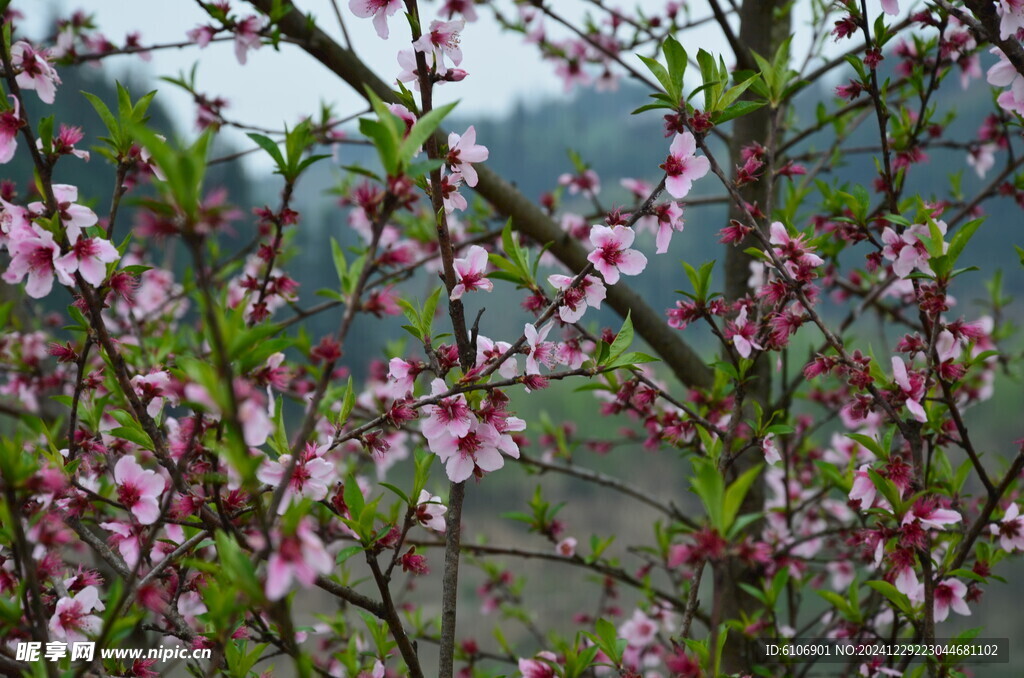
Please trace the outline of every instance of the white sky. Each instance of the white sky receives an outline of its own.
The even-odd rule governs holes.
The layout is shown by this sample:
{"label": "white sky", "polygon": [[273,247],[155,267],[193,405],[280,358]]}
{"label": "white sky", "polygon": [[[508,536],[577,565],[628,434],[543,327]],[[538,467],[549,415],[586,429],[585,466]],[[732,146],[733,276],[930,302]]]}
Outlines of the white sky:
{"label": "white sky", "polygon": [[[339,79],[293,45],[283,45],[279,54],[268,46],[250,54],[247,66],[237,64],[231,42],[213,44],[201,51],[195,48],[155,51],[152,62],[144,63],[136,56],[119,56],[106,60],[116,78],[130,70],[136,80],[185,72],[198,60],[198,88],[206,94],[224,96],[231,104],[224,114],[248,124],[276,128],[319,110],[320,101],[332,102],[338,115],[345,116],[362,110],[362,100]],[[439,102],[460,99],[459,116],[500,114],[517,101],[531,101],[565,95],[552,64],[543,62],[534,46],[525,44],[520,34],[502,32],[485,7],[480,7],[480,20],[468,25],[462,36],[463,66],[470,74],[463,82],[438,88]],[[104,34],[115,44],[121,44],[126,33],[139,29],[144,45],[184,40],[186,31],[205,21],[205,13],[192,0],[16,0],[11,5],[29,15],[29,32],[38,35],[49,12],[41,11],[45,3],[65,14],[82,6],[94,14]],[[349,12],[347,0],[338,0],[358,55],[386,81],[392,81],[399,71],[395,54],[409,45],[408,27],[400,13],[391,18],[391,38],[387,41],[379,40],[369,20],[358,19]],[[181,133],[193,133],[194,105],[186,94],[170,84],[158,83],[158,99],[177,113]],[[684,45],[692,55],[701,46],[715,53],[727,49],[717,27],[712,22],[686,34]],[[337,38],[340,34],[330,0],[295,0],[299,8],[318,17],[320,27]],[[557,0],[556,7],[568,18],[580,18],[588,4],[577,0]],[[653,8],[664,7],[664,0],[643,0],[609,4]],[[708,11],[704,2],[691,2],[694,17],[703,17]],[[795,53],[806,47],[809,37],[805,28],[794,44]],[[438,3],[426,3],[421,11],[426,19],[439,7]],[[563,35],[562,27],[546,22],[551,35]],[[500,2],[507,15],[513,16],[512,2]],[[242,13],[248,4],[235,0],[232,4]]]}

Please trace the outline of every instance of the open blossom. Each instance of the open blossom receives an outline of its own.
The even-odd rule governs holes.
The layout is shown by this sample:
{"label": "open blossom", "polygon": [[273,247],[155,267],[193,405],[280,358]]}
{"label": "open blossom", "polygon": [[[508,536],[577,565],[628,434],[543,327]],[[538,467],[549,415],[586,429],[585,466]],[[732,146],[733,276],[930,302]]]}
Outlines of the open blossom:
{"label": "open blossom", "polygon": [[304,587],[309,588],[315,583],[317,575],[329,574],[333,565],[333,560],[326,550],[323,543],[313,530],[311,521],[303,516],[298,525],[294,535],[278,535],[275,547],[268,561],[265,591],[268,599],[272,601],[278,600],[286,594],[294,579]]}
{"label": "open blossom", "polygon": [[938,508],[933,503],[926,501],[918,501],[902,520],[903,526],[918,519],[922,528],[942,529],[944,526],[959,523],[962,518],[959,512],[951,509]]}
{"label": "open blossom", "polygon": [[541,651],[532,659],[522,658],[518,659],[518,669],[523,678],[553,678],[557,675],[554,668],[557,663],[557,656],[553,653],[549,651]]}
{"label": "open blossom", "polygon": [[710,169],[710,161],[705,157],[695,155],[696,149],[696,140],[690,132],[685,132],[676,135],[670,147],[669,155],[661,167],[666,172],[665,187],[669,194],[678,199],[685,198],[692,188],[692,182],[705,176]]}
{"label": "open blossom", "polygon": [[1000,23],[1000,39],[1005,40],[1015,37],[1024,26],[1024,4],[1019,0],[998,0],[999,12],[1001,16]]}
{"label": "open blossom", "polygon": [[[496,342],[487,337],[480,335],[477,339],[477,351],[476,366],[480,367],[490,360],[496,360],[502,356],[512,346],[508,342],[500,341]],[[506,379],[510,379],[515,378],[518,374],[518,360],[516,356],[512,355],[505,360],[498,369],[498,373]]]}
{"label": "open blossom", "polygon": [[546,338],[552,327],[550,322],[539,330],[533,324],[527,323],[524,328],[524,335],[527,341],[527,355],[525,371],[526,375],[535,375],[540,374],[540,364],[549,367],[553,364],[555,345],[551,342],[547,342]]}
{"label": "open blossom", "polygon": [[725,338],[731,339],[739,355],[748,359],[753,349],[764,350],[760,344],[755,341],[757,330],[757,324],[748,320],[746,307],[743,307],[734,321],[729,322],[725,330]]}
{"label": "open blossom", "polygon": [[[428,441],[445,434],[457,437],[465,435],[470,429],[474,419],[464,395],[460,394],[442,399],[436,404],[430,405],[424,408],[427,412],[428,416],[423,420],[422,431]],[[438,378],[432,381],[432,396],[440,395],[448,390],[444,381]]]}
{"label": "open blossom", "polygon": [[486,161],[489,156],[489,150],[484,146],[476,144],[476,134],[475,127],[471,125],[467,129],[465,133],[461,136],[453,132],[449,134],[448,143],[448,151],[445,162],[450,167],[451,171],[459,173],[463,178],[467,186],[476,187],[478,180],[478,175],[472,164]]}
{"label": "open blossom", "polygon": [[929,420],[921,402],[925,394],[925,378],[916,372],[909,372],[905,363],[899,356],[892,356],[891,363],[895,382],[905,397],[905,405],[916,420],[923,423]]}
{"label": "open blossom", "polygon": [[[325,498],[336,479],[334,465],[321,457],[326,450],[326,446],[318,447],[311,443],[307,443],[306,447],[295,463],[293,471],[278,508],[278,513],[283,515],[296,498],[304,497],[314,501],[319,501]],[[257,477],[260,481],[277,487],[284,481],[285,474],[294,461],[291,454],[280,455],[276,461],[266,460],[257,471]]]}
{"label": "open blossom", "polygon": [[[68,240],[73,243],[80,237],[82,229],[98,224],[98,216],[90,209],[75,202],[78,198],[78,188],[72,185],[60,184],[53,184],[53,191],[54,197],[58,205],[58,210],[61,221],[66,229]],[[36,215],[42,215],[47,210],[43,202],[33,202],[28,205],[29,210]]]}
{"label": "open blossom", "polygon": [[504,461],[499,449],[500,441],[500,434],[492,425],[479,422],[473,417],[465,433],[458,436],[444,430],[437,436],[432,438],[428,437],[428,446],[445,464],[447,476],[453,482],[463,482],[472,476],[481,472],[491,472],[502,468]]}
{"label": "open blossom", "polygon": [[366,18],[372,17],[372,23],[379,37],[383,39],[388,39],[389,35],[388,18],[396,13],[402,6],[402,0],[349,0],[349,8],[357,17]]}
{"label": "open blossom", "polygon": [[11,48],[11,60],[15,70],[19,71],[16,80],[19,86],[25,90],[35,89],[41,101],[48,104],[53,104],[55,97],[56,87],[61,81],[56,71],[47,60],[47,53],[41,50],[37,50],[25,41],[17,41]]}
{"label": "open blossom", "polygon": [[854,481],[850,492],[848,498],[851,502],[859,500],[861,509],[865,510],[872,507],[876,494],[876,488],[867,471],[871,466],[868,464],[864,464],[854,473]]}
{"label": "open blossom", "polygon": [[107,271],[107,264],[117,261],[119,257],[117,249],[107,240],[99,238],[87,238],[79,237],[72,244],[69,252],[58,259],[56,263],[57,269],[70,276],[77,271],[86,282],[97,287],[105,280]]}
{"label": "open blossom", "polygon": [[81,642],[87,640],[86,635],[96,635],[102,630],[102,618],[89,613],[96,611],[102,611],[106,608],[99,598],[98,589],[94,586],[86,586],[71,597],[66,596],[59,599],[56,605],[55,611],[49,622],[49,630],[53,633],[53,637],[69,642]]}
{"label": "open blossom", "polygon": [[446,21],[435,20],[431,22],[429,30],[423,33],[421,37],[413,43],[414,49],[428,56],[433,55],[435,68],[439,74],[444,74],[447,69],[444,63],[444,57],[448,57],[454,66],[458,66],[462,60],[462,54],[460,46],[460,33],[465,25],[465,21],[461,19]]}
{"label": "open blossom", "polygon": [[38,299],[47,296],[52,289],[54,274],[58,275],[62,284],[71,285],[74,281],[55,265],[61,252],[51,233],[34,224],[29,229],[18,231],[18,236],[11,239],[6,246],[12,258],[10,263],[3,275],[3,280],[11,284],[19,284],[27,274],[28,280],[25,289],[28,296]]}
{"label": "open blossom", "polygon": [[17,134],[24,123],[21,119],[19,102],[16,97],[10,96],[13,103],[13,108],[0,113],[0,164],[5,164],[10,161],[13,157],[17,147]]}
{"label": "open blossom", "polygon": [[945,579],[934,586],[934,622],[942,622],[947,618],[951,609],[961,615],[970,616],[971,612],[965,600],[967,589],[966,585],[955,579]]}
{"label": "open blossom", "polygon": [[133,514],[141,525],[152,525],[160,516],[159,498],[165,487],[165,479],[152,470],[144,470],[133,457],[125,456],[118,461],[114,468],[114,477],[117,488],[118,501]]}
{"label": "open blossom", "polygon": [[264,18],[255,15],[251,15],[236,22],[234,29],[234,44],[235,54],[239,64],[245,65],[247,60],[247,51],[259,49],[261,45],[261,38],[260,33],[264,27]]}
{"label": "open blossom", "polygon": [[[883,229],[882,240],[884,247],[882,253],[885,259],[893,262],[893,270],[899,277],[906,277],[915,269],[928,274],[932,273],[929,263],[929,254],[921,238],[931,237],[929,226],[925,224],[916,224],[907,229],[902,235],[898,234],[889,227]],[[935,224],[942,235],[946,234],[948,226],[944,221],[936,220]]]}
{"label": "open blossom", "polygon": [[1019,507],[1015,501],[1007,509],[1002,519],[990,526],[991,533],[1000,538],[1000,543],[1003,549],[1009,552],[1017,550],[1024,550],[1024,519],[1019,514]]}
{"label": "open blossom", "polygon": [[642,610],[636,610],[631,618],[622,624],[619,630],[619,637],[626,639],[629,647],[638,648],[644,648],[651,644],[657,636],[658,628],[656,621],[648,616]]}
{"label": "open blossom", "polygon": [[139,561],[141,545],[140,526],[118,521],[99,523],[101,527],[113,533],[110,538],[110,542],[118,551],[129,568],[134,568]]}
{"label": "open blossom", "polygon": [[599,309],[607,294],[606,287],[600,279],[594,276],[586,275],[576,287],[570,287],[574,277],[558,274],[553,274],[548,277],[549,283],[559,290],[564,291],[562,303],[558,310],[560,319],[566,323],[576,323],[581,319],[588,307]]}
{"label": "open blossom", "polygon": [[171,379],[170,374],[164,370],[147,375],[137,375],[132,378],[130,383],[143,403],[147,403],[147,412],[150,417],[156,417],[162,409],[165,399],[170,400],[172,404],[177,404],[177,398],[170,389]]}
{"label": "open blossom", "polygon": [[639,275],[647,266],[647,258],[640,252],[629,248],[636,236],[632,228],[621,225],[610,227],[602,225],[594,225],[590,233],[590,240],[595,249],[588,255],[588,259],[602,275],[608,284],[617,284],[620,275]]}
{"label": "open blossom", "polygon": [[895,15],[899,14],[899,0],[881,0],[881,4],[883,11],[887,14],[891,15]]}
{"label": "open blossom", "polygon": [[775,442],[773,433],[768,433],[762,441],[762,449],[766,463],[773,465],[782,460],[781,455]]}
{"label": "open blossom", "polygon": [[773,253],[779,258],[786,262],[787,269],[791,275],[795,275],[798,267],[813,268],[823,265],[824,260],[813,252],[813,248],[803,241],[803,235],[791,236],[785,226],[780,222],[776,221],[770,225],[770,242],[773,246]]}
{"label": "open blossom", "polygon": [[417,521],[425,527],[434,531],[443,533],[446,529],[446,525],[444,517],[447,507],[442,502],[440,497],[432,495],[426,490],[421,490],[415,510],[415,516]]}
{"label": "open blossom", "polygon": [[575,554],[578,540],[570,536],[559,541],[556,546],[556,554],[569,558],[573,557]]}
{"label": "open blossom", "polygon": [[413,391],[415,380],[422,370],[418,363],[408,362],[396,357],[389,361],[388,383],[386,387],[386,394],[393,398],[402,398]]}
{"label": "open blossom", "polygon": [[493,284],[485,275],[488,262],[488,255],[485,249],[477,245],[473,245],[469,249],[465,257],[455,259],[453,263],[454,272],[458,283],[453,287],[450,298],[454,300],[460,299],[465,292],[477,290],[493,291]]}
{"label": "open blossom", "polygon": [[658,228],[656,238],[656,254],[662,254],[667,252],[674,232],[681,232],[685,226],[682,220],[683,210],[676,202],[670,201],[656,208],[655,215],[658,221]]}

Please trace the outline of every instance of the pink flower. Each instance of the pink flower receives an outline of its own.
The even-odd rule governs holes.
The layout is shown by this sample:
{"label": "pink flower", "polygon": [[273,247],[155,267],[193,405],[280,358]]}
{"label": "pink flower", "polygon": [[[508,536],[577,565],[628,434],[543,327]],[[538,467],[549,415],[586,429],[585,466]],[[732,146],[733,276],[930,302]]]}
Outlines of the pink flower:
{"label": "pink flower", "polygon": [[773,465],[780,461],[781,461],[781,455],[775,443],[774,437],[774,433],[769,433],[762,439],[762,449],[766,463]]}
{"label": "pink flower", "polygon": [[[461,19],[446,22],[437,20],[431,22],[429,31],[425,32],[418,40],[412,43],[415,50],[429,56],[433,55],[435,68],[439,74],[444,74],[447,69],[444,63],[444,56],[450,58],[454,66],[458,66],[462,60],[462,53],[460,47],[460,33],[466,22]],[[470,184],[475,186],[475,182]]]}
{"label": "pink flower", "polygon": [[[932,273],[929,263],[930,256],[920,237],[929,237],[929,227],[925,225],[915,225],[908,228],[901,236],[887,226],[882,232],[882,241],[884,245],[883,254],[886,260],[893,261],[893,272],[902,277],[906,277],[915,269],[928,274]],[[944,236],[947,230],[947,225],[941,221],[935,221],[939,230]]]}
{"label": "pink flower", "polygon": [[1010,553],[1016,550],[1024,550],[1024,518],[1020,517],[1018,505],[1014,502],[1010,504],[1001,520],[990,526],[991,534],[1000,536],[1000,543],[1003,549]]}
{"label": "pink flower", "polygon": [[848,498],[851,502],[859,500],[862,511],[872,507],[876,494],[876,488],[867,471],[871,466],[868,464],[864,464],[855,472],[853,484],[850,492]]}
{"label": "pink flower", "polygon": [[102,284],[106,276],[107,268],[106,264],[117,261],[120,255],[117,250],[109,241],[98,238],[79,238],[72,245],[70,251],[58,259],[55,264],[58,270],[63,270],[69,278],[77,271],[85,281],[96,287]]}
{"label": "pink flower", "polygon": [[457,210],[462,211],[466,210],[468,206],[467,200],[458,190],[463,182],[463,177],[459,172],[450,173],[446,173],[444,167],[441,168],[441,190],[445,211],[449,214]]}
{"label": "pink flower", "polygon": [[[318,447],[311,443],[307,443],[306,447],[296,463],[288,485],[284,492],[282,500],[278,508],[278,514],[284,514],[293,501],[304,497],[314,501],[319,501],[325,498],[336,479],[334,465],[323,459],[321,455],[327,450],[326,446]],[[292,463],[292,455],[284,454],[275,461],[267,459],[257,471],[257,477],[260,481],[276,487],[282,483],[286,472]]]}
{"label": "pink flower", "polygon": [[1019,0],[999,0],[999,7],[1001,16],[1000,27],[1000,36],[1002,40],[1006,40],[1016,36],[1018,31],[1024,28],[1024,4]]}
{"label": "pink flower", "polygon": [[946,579],[936,585],[934,591],[934,622],[942,622],[948,617],[950,609],[964,616],[970,616],[971,612],[965,600],[967,588],[963,583],[955,579]]}
{"label": "pink flower", "polygon": [[608,284],[617,284],[620,275],[638,275],[646,268],[647,258],[637,250],[628,249],[636,236],[631,227],[620,225],[612,227],[601,225],[594,225],[590,233],[590,241],[596,249],[588,255],[588,259],[602,275]]}
{"label": "pink flower", "polygon": [[690,132],[684,132],[676,135],[670,147],[669,155],[664,163],[660,166],[666,173],[665,187],[669,194],[678,199],[685,198],[690,191],[694,180],[702,178],[710,169],[710,161],[704,156],[699,157],[695,156],[696,148],[696,140]]}
{"label": "pink flower", "polygon": [[535,375],[540,374],[540,365],[552,366],[554,358],[554,344],[545,340],[552,327],[550,322],[539,330],[532,324],[527,323],[524,328],[524,332],[527,342],[527,355],[525,371],[526,375]]}
{"label": "pink flower", "polygon": [[417,364],[405,361],[396,357],[389,361],[388,383],[386,387],[386,394],[393,398],[402,398],[413,391],[415,380],[421,370]]}
{"label": "pink flower", "polygon": [[557,662],[557,658],[555,654],[549,651],[542,651],[533,659],[520,658],[518,661],[518,669],[523,678],[554,678],[556,674],[554,666]]}
{"label": "pink flower", "polygon": [[87,640],[86,634],[95,635],[102,630],[102,619],[95,615],[89,614],[93,611],[102,611],[106,608],[99,598],[98,589],[94,586],[86,586],[71,597],[66,596],[59,599],[56,605],[55,611],[49,622],[49,628],[55,638],[63,639],[68,642],[81,642]]}
{"label": "pink flower", "polygon": [[245,65],[247,60],[247,51],[261,48],[260,32],[264,27],[264,19],[253,14],[243,19],[236,21],[234,29],[234,42],[235,54],[239,64]]}
{"label": "pink flower", "polygon": [[732,340],[738,354],[743,358],[749,358],[753,349],[764,350],[762,346],[755,341],[758,325],[747,320],[747,308],[743,307],[734,321],[729,322],[725,330],[725,337]]}
{"label": "pink flower", "polygon": [[[444,434],[456,437],[460,437],[468,433],[474,420],[472,413],[469,408],[464,395],[460,394],[442,399],[436,404],[424,407],[428,414],[422,425],[422,431],[428,441]],[[437,396],[446,392],[448,388],[442,379],[434,379],[432,383],[432,395]]]}
{"label": "pink flower", "polygon": [[446,529],[446,523],[444,518],[447,508],[442,502],[440,497],[432,495],[427,490],[421,490],[415,510],[415,516],[417,521],[425,527],[434,531],[443,533]]}
{"label": "pink flower", "polygon": [[883,10],[886,14],[893,15],[897,15],[899,12],[899,0],[881,0],[881,5]]}
{"label": "pink flower", "polygon": [[626,639],[629,647],[640,649],[644,648],[651,644],[657,636],[658,626],[656,622],[645,614],[640,610],[636,610],[631,619],[627,620],[619,629],[619,637]]}
{"label": "pink flower", "polygon": [[460,299],[464,293],[470,291],[481,290],[489,292],[493,290],[493,284],[485,275],[488,263],[488,255],[485,249],[477,245],[473,245],[469,249],[466,256],[462,258],[456,258],[453,263],[454,272],[458,283],[453,287],[450,298],[454,300]]}
{"label": "pink flower", "polygon": [[658,229],[656,239],[656,254],[666,253],[670,244],[673,233],[683,231],[684,225],[682,220],[683,210],[676,202],[669,202],[659,206],[656,210],[656,214],[658,221]]}
{"label": "pink flower", "polygon": [[156,417],[162,409],[165,399],[171,401],[172,405],[176,405],[178,401],[177,397],[170,389],[171,380],[169,372],[160,371],[147,375],[137,375],[131,379],[131,383],[136,393],[144,403],[148,403],[147,412],[150,417]]}
{"label": "pink flower", "polygon": [[242,401],[238,408],[238,420],[242,427],[245,444],[251,447],[258,447],[264,444],[275,428],[267,410],[257,397],[249,397]]}
{"label": "pink flower", "polygon": [[577,544],[577,540],[572,537],[567,537],[558,542],[556,546],[556,554],[569,558],[574,557]]}
{"label": "pink flower", "polygon": [[931,501],[919,500],[914,505],[912,509],[904,517],[901,524],[905,525],[919,519],[921,527],[941,530],[944,526],[959,523],[962,518],[958,512],[950,509],[938,508]]}
{"label": "pink flower", "polygon": [[373,17],[372,22],[379,37],[383,39],[388,39],[389,35],[388,18],[396,13],[402,6],[402,0],[349,0],[349,8],[357,17],[364,18]]}
{"label": "pink flower", "polygon": [[481,423],[472,417],[468,430],[463,435],[454,435],[446,430],[432,438],[428,437],[428,446],[445,464],[447,475],[452,482],[463,482],[475,474],[480,475],[484,472],[491,472],[502,468],[504,461],[499,449],[500,435],[492,425]]}
{"label": "pink flower", "polygon": [[134,515],[141,525],[152,525],[159,517],[160,512],[159,499],[166,485],[164,478],[152,470],[144,470],[133,457],[125,456],[118,461],[114,469],[114,476],[119,502]]}
{"label": "pink flower", "polygon": [[606,297],[606,287],[599,278],[587,274],[578,286],[569,289],[574,277],[557,274],[553,274],[548,277],[548,282],[559,290],[565,291],[562,300],[562,304],[558,309],[561,320],[566,323],[576,323],[581,319],[588,307],[600,309],[601,303]]}
{"label": "pink flower", "polygon": [[333,562],[323,543],[313,530],[309,519],[304,517],[299,522],[295,534],[285,536],[278,534],[274,551],[268,561],[265,592],[269,600],[276,601],[283,597],[291,586],[293,580],[297,580],[304,588],[309,588],[315,583],[317,576],[329,574],[333,566]]}
{"label": "pink flower", "polygon": [[13,158],[17,145],[17,135],[20,129],[24,124],[21,118],[19,101],[15,97],[10,96],[13,103],[13,109],[9,109],[0,113],[0,164],[5,164]]}
{"label": "pink flower", "polygon": [[928,421],[927,415],[920,401],[925,396],[925,378],[916,372],[908,372],[906,365],[902,359],[897,356],[892,356],[891,363],[895,382],[906,398],[905,405],[916,420],[923,423]]}
{"label": "pink flower", "polygon": [[[68,240],[73,243],[80,237],[82,229],[97,224],[99,219],[92,210],[75,202],[78,197],[78,190],[76,186],[61,184],[53,184],[53,193],[58,205],[58,209],[61,221],[66,229]],[[42,202],[33,202],[28,205],[29,210],[36,215],[42,215],[46,209]]]}
{"label": "pink flower", "polygon": [[415,56],[414,50],[400,50],[397,55],[397,59],[401,70],[396,79],[401,82],[412,82],[415,89],[419,91],[420,87],[418,67]]}
{"label": "pink flower", "polygon": [[52,104],[55,98],[56,86],[62,82],[56,72],[47,60],[47,53],[43,50],[38,51],[25,41],[17,41],[11,48],[12,65],[16,71],[20,71],[16,78],[18,85],[25,90],[35,90],[41,101],[48,104]]}
{"label": "pink flower", "polygon": [[[496,360],[502,356],[512,345],[507,342],[500,341],[496,342],[482,335],[477,338],[477,355],[476,366],[481,367],[491,360]],[[498,369],[498,373],[506,379],[512,379],[518,375],[518,361],[515,355],[511,355],[505,360]]]}
{"label": "pink flower", "polygon": [[189,31],[185,31],[185,36],[199,47],[199,49],[206,47],[217,33],[217,29],[212,26],[204,25],[199,25]]}
{"label": "pink flower", "polygon": [[995,165],[995,152],[999,147],[993,143],[985,143],[973,147],[969,150],[967,158],[967,164],[974,169],[979,178],[983,179],[988,171]]}
{"label": "pink flower", "polygon": [[52,288],[53,278],[56,272],[62,284],[73,285],[73,280],[64,273],[63,269],[58,269],[56,263],[60,254],[60,250],[51,233],[34,224],[29,229],[16,231],[7,246],[12,258],[7,270],[3,273],[3,279],[10,284],[18,284],[27,275],[26,293],[33,298],[42,298],[49,294]]}
{"label": "pink flower", "polygon": [[787,271],[796,278],[798,267],[813,268],[823,265],[824,260],[813,252],[813,248],[804,242],[803,235],[791,236],[785,226],[780,222],[776,221],[770,225],[770,242],[773,246],[773,253],[786,263]]}
{"label": "pink flower", "polygon": [[475,127],[471,125],[467,129],[465,133],[461,136],[453,132],[449,134],[448,143],[449,150],[445,160],[452,172],[457,172],[462,176],[469,187],[476,187],[478,180],[478,175],[471,163],[479,163],[487,160],[489,156],[489,150],[484,146],[476,144],[476,134]]}
{"label": "pink flower", "polygon": [[100,523],[102,528],[114,533],[110,538],[111,543],[116,547],[129,568],[134,568],[139,560],[141,544],[140,534],[141,526],[136,526],[118,521]]}

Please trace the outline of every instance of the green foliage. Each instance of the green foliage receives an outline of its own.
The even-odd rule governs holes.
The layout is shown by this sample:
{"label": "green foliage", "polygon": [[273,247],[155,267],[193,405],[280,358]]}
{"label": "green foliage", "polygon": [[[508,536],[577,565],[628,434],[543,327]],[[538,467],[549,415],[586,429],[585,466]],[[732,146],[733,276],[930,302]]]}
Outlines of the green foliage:
{"label": "green foliage", "polygon": [[278,144],[265,135],[254,133],[248,133],[249,137],[271,156],[276,166],[275,173],[282,175],[288,184],[294,184],[298,179],[301,173],[317,161],[330,157],[330,154],[317,154],[305,155],[316,146],[317,140],[313,132],[312,125],[309,120],[304,120],[290,130],[285,127],[284,150],[283,154]]}
{"label": "green foliage", "polygon": [[[147,112],[157,90],[149,92],[133,103],[127,89],[117,81],[117,115],[115,115],[99,97],[89,92],[82,92],[99,116],[107,130],[107,136],[99,137],[106,145],[98,148],[99,152],[116,163],[120,163],[127,160],[136,141],[135,130],[144,125],[148,120]],[[48,142],[44,139],[44,149],[49,146]]]}

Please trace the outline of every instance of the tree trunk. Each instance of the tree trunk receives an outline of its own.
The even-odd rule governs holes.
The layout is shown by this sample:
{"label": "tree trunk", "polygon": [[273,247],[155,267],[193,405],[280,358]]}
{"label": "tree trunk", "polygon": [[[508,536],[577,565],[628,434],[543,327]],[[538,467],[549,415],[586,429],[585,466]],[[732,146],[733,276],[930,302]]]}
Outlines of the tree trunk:
{"label": "tree trunk", "polygon": [[[783,9],[787,0],[744,0],[739,12],[740,23],[737,48],[754,51],[770,61],[781,43],[790,33],[789,9]],[[756,586],[761,572],[734,558],[729,558],[714,567],[714,599],[712,620],[738,619],[753,612],[757,602],[738,587],[742,582]],[[766,106],[736,120],[732,132],[730,155],[732,165],[741,164],[741,149],[756,143],[768,148],[773,111]],[[751,257],[744,250],[757,244],[753,238],[749,238],[740,246],[726,245],[725,294],[730,301],[748,295]],[[731,630],[725,646],[721,669],[723,673],[734,673],[748,670],[752,662],[751,646],[738,630]],[[763,404],[769,400],[771,389],[771,375],[769,361],[763,358],[757,361],[753,370],[754,376],[745,389],[746,400],[754,399]],[[762,178],[741,188],[740,193],[745,201],[766,210],[771,180],[766,171]],[[764,488],[762,483],[754,483],[739,513],[752,513],[762,510],[764,503]],[[727,482],[761,461],[760,456],[749,451],[730,465]],[[736,54],[738,68],[753,68],[754,62],[749,53]],[[739,205],[730,205],[729,218],[746,223],[746,215]],[[762,526],[760,521],[747,527],[748,534],[759,530]],[[745,406],[743,411],[748,414],[751,407]]]}

